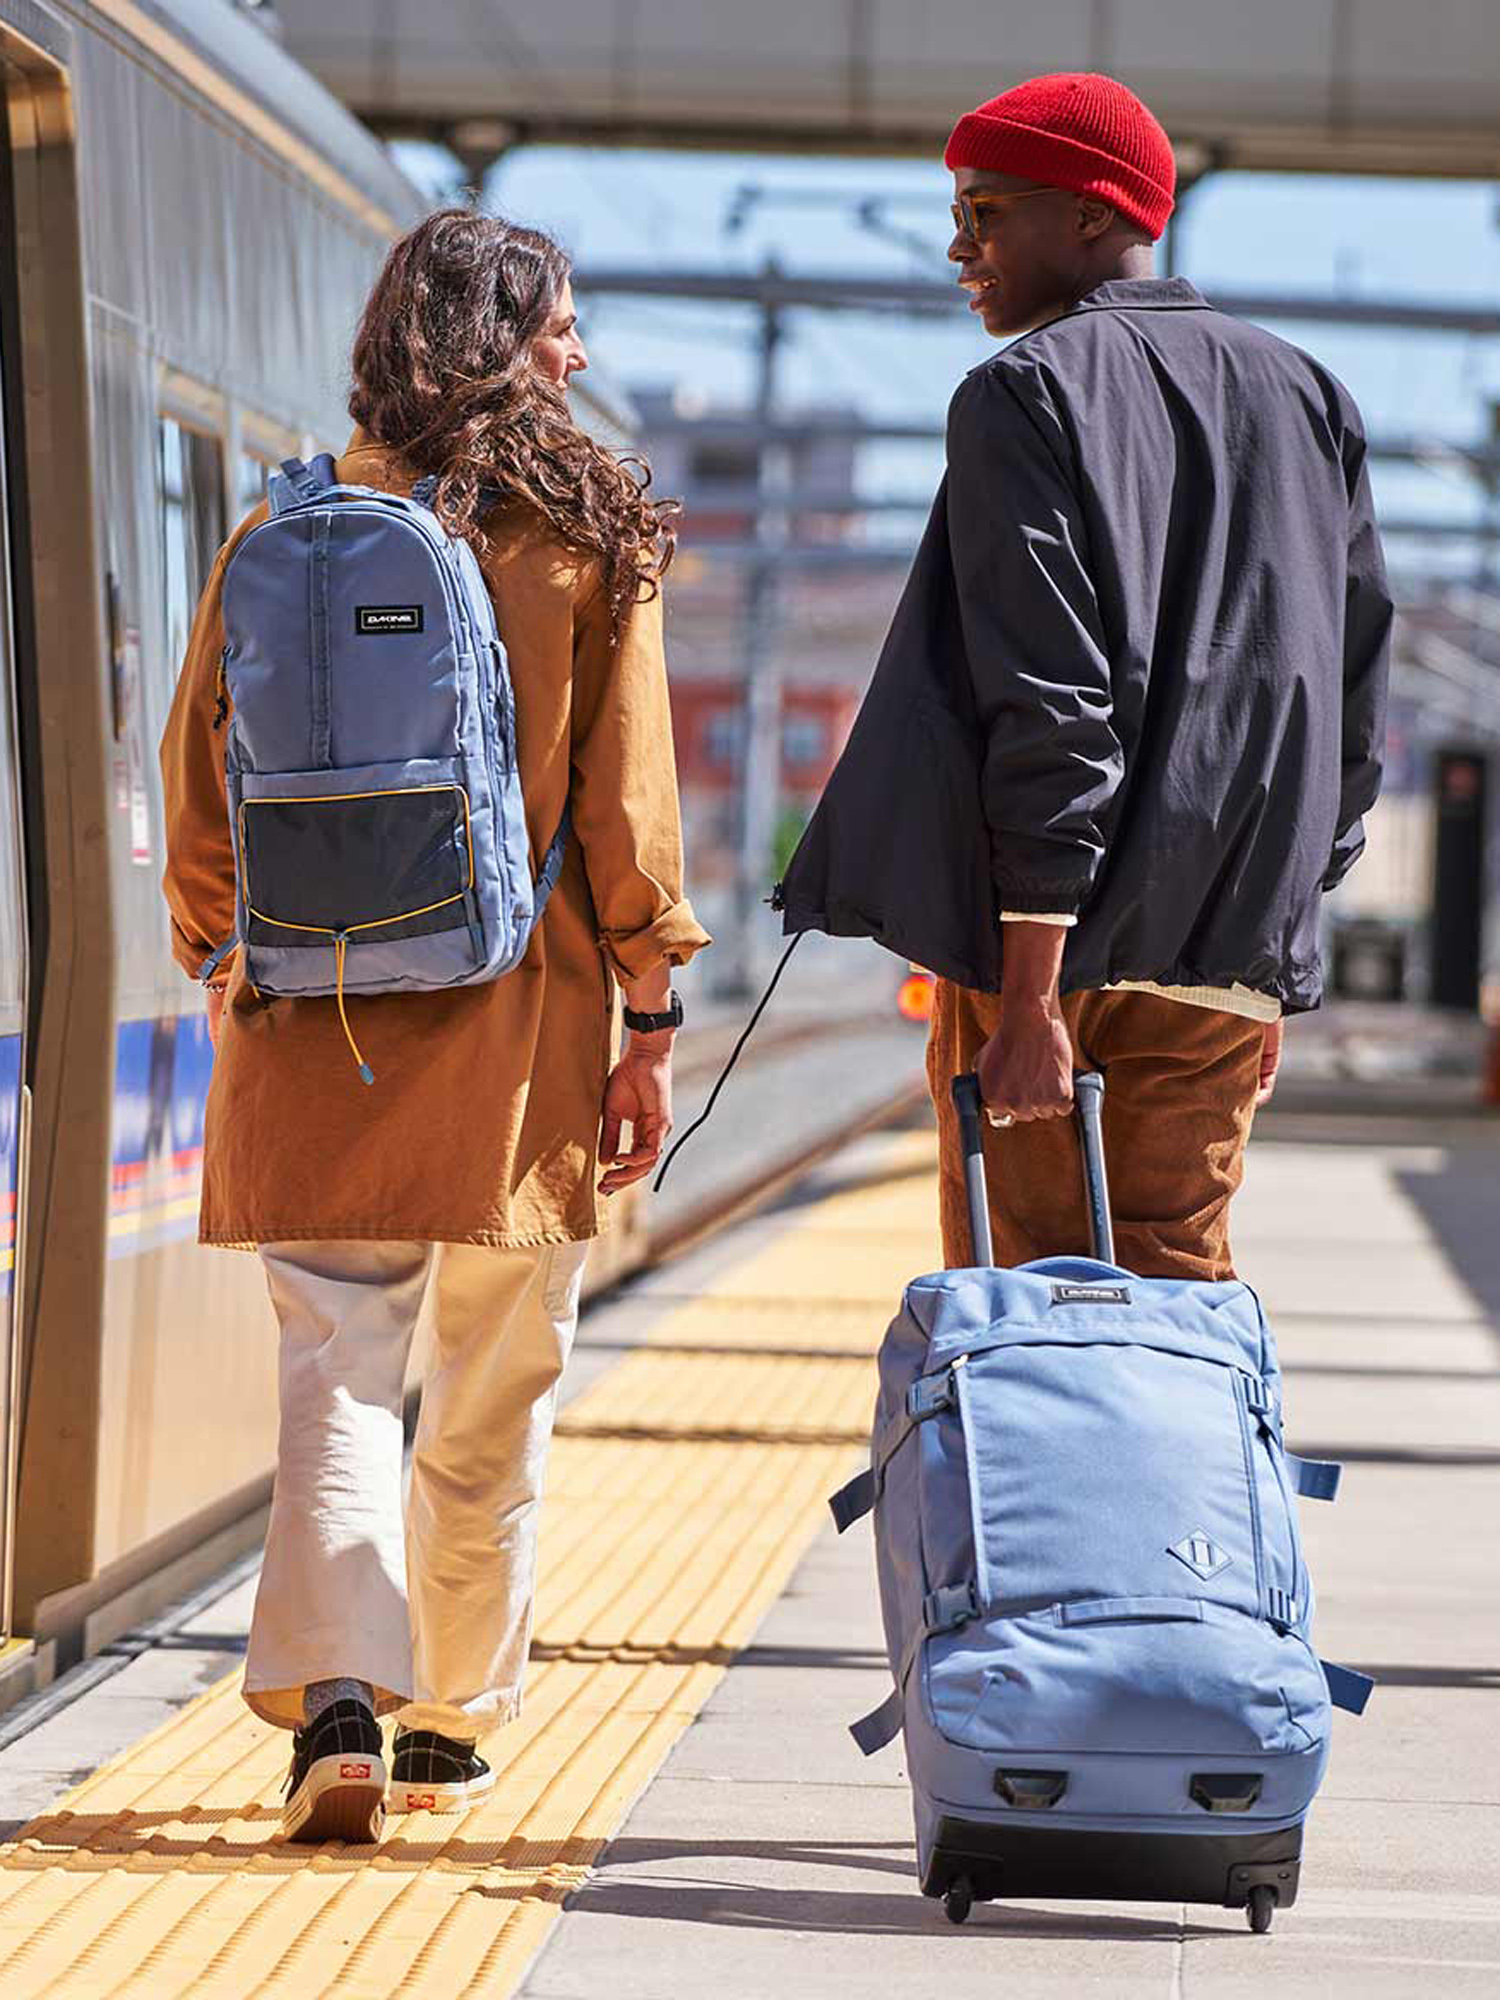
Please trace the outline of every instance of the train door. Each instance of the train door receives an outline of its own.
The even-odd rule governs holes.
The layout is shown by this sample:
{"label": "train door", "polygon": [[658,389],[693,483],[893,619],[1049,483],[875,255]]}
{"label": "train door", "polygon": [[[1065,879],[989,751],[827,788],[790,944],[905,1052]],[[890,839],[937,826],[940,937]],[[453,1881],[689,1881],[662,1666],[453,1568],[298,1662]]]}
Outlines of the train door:
{"label": "train door", "polygon": [[[18,1276],[29,1099],[23,1053],[28,958],[18,735],[16,724],[11,575],[4,486],[5,438],[3,398],[0,394],[0,1438],[3,1442],[3,1465],[0,1469],[0,1646],[10,1639],[13,1568],[20,1297]],[[7,375],[0,356],[0,386]]]}
{"label": "train door", "polygon": [[[78,31],[59,13],[28,0],[0,0],[0,580],[0,1135],[0,1181],[7,1267],[0,1299],[0,1374],[7,1511],[2,1521],[9,1601],[6,1623],[41,1645],[38,1605],[87,1576],[93,1524],[92,1411],[97,1399],[99,1328],[109,1178],[107,1120],[114,937],[110,871],[101,865],[99,830],[107,820],[101,596],[94,544],[95,509],[74,75]],[[13,1696],[28,1671],[9,1651],[0,1655],[0,1705]]]}

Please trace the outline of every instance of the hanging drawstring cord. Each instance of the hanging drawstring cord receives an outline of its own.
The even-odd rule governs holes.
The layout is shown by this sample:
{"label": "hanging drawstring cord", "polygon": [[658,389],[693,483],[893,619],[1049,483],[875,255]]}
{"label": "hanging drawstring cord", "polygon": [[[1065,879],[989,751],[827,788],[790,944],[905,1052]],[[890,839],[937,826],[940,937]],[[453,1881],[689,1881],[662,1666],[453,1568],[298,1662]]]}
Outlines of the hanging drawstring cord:
{"label": "hanging drawstring cord", "polygon": [[361,1079],[367,1085],[372,1085],[375,1079],[373,1071],[363,1056],[352,1032],[345,1007],[344,986],[345,965],[348,942],[348,933],[334,933],[336,964],[336,990],[338,1010],[344,1034],[357,1065]]}
{"label": "hanging drawstring cord", "polygon": [[713,1111],[721,1091],[773,994],[789,960],[805,933],[799,932],[793,935],[767,987],[733,1049],[700,1115],[681,1135],[666,1156],[653,1185],[653,1192],[660,1190],[670,1165],[686,1142],[706,1123]]}

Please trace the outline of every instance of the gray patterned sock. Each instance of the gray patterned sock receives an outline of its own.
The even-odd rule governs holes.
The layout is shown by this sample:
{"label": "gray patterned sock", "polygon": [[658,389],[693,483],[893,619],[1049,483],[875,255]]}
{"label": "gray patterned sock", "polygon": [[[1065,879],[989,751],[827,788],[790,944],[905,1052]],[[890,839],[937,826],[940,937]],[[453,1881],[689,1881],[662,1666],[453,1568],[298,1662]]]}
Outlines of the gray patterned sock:
{"label": "gray patterned sock", "polygon": [[340,1699],[358,1700],[373,1709],[373,1690],[370,1684],[356,1678],[340,1677],[308,1683],[304,1690],[304,1724],[310,1723],[324,1710]]}

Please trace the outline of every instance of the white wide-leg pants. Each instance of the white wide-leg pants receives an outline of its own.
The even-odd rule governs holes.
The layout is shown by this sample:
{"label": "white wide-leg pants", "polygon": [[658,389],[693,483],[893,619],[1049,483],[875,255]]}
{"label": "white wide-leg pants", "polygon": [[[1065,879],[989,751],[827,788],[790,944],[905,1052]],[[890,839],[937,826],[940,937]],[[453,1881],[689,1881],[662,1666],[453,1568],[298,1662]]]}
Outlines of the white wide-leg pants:
{"label": "white wide-leg pants", "polygon": [[[260,1249],[280,1326],[280,1443],[274,1494],[247,1655],[243,1694],[257,1715],[284,1727],[301,1725],[305,1684],[347,1675],[373,1685],[378,1713],[396,1711],[402,1724],[469,1739],[517,1714],[533,1616],[538,1511],[559,1378],[574,1338],[585,1243],[510,1250],[449,1243],[340,1240],[269,1243]],[[403,1388],[410,1346],[429,1280],[435,1285],[430,1362],[423,1388],[405,1517],[402,1504]]]}

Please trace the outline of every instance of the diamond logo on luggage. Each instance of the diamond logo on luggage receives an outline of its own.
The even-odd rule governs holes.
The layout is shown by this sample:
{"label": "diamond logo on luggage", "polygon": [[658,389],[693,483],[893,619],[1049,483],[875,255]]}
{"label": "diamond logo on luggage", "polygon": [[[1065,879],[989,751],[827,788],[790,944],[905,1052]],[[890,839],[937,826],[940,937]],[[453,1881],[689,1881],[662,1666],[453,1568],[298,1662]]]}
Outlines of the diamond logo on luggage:
{"label": "diamond logo on luggage", "polygon": [[1232,1563],[1233,1558],[1217,1546],[1203,1530],[1197,1530],[1170,1546],[1167,1552],[1175,1557],[1202,1579],[1206,1581],[1220,1573]]}

